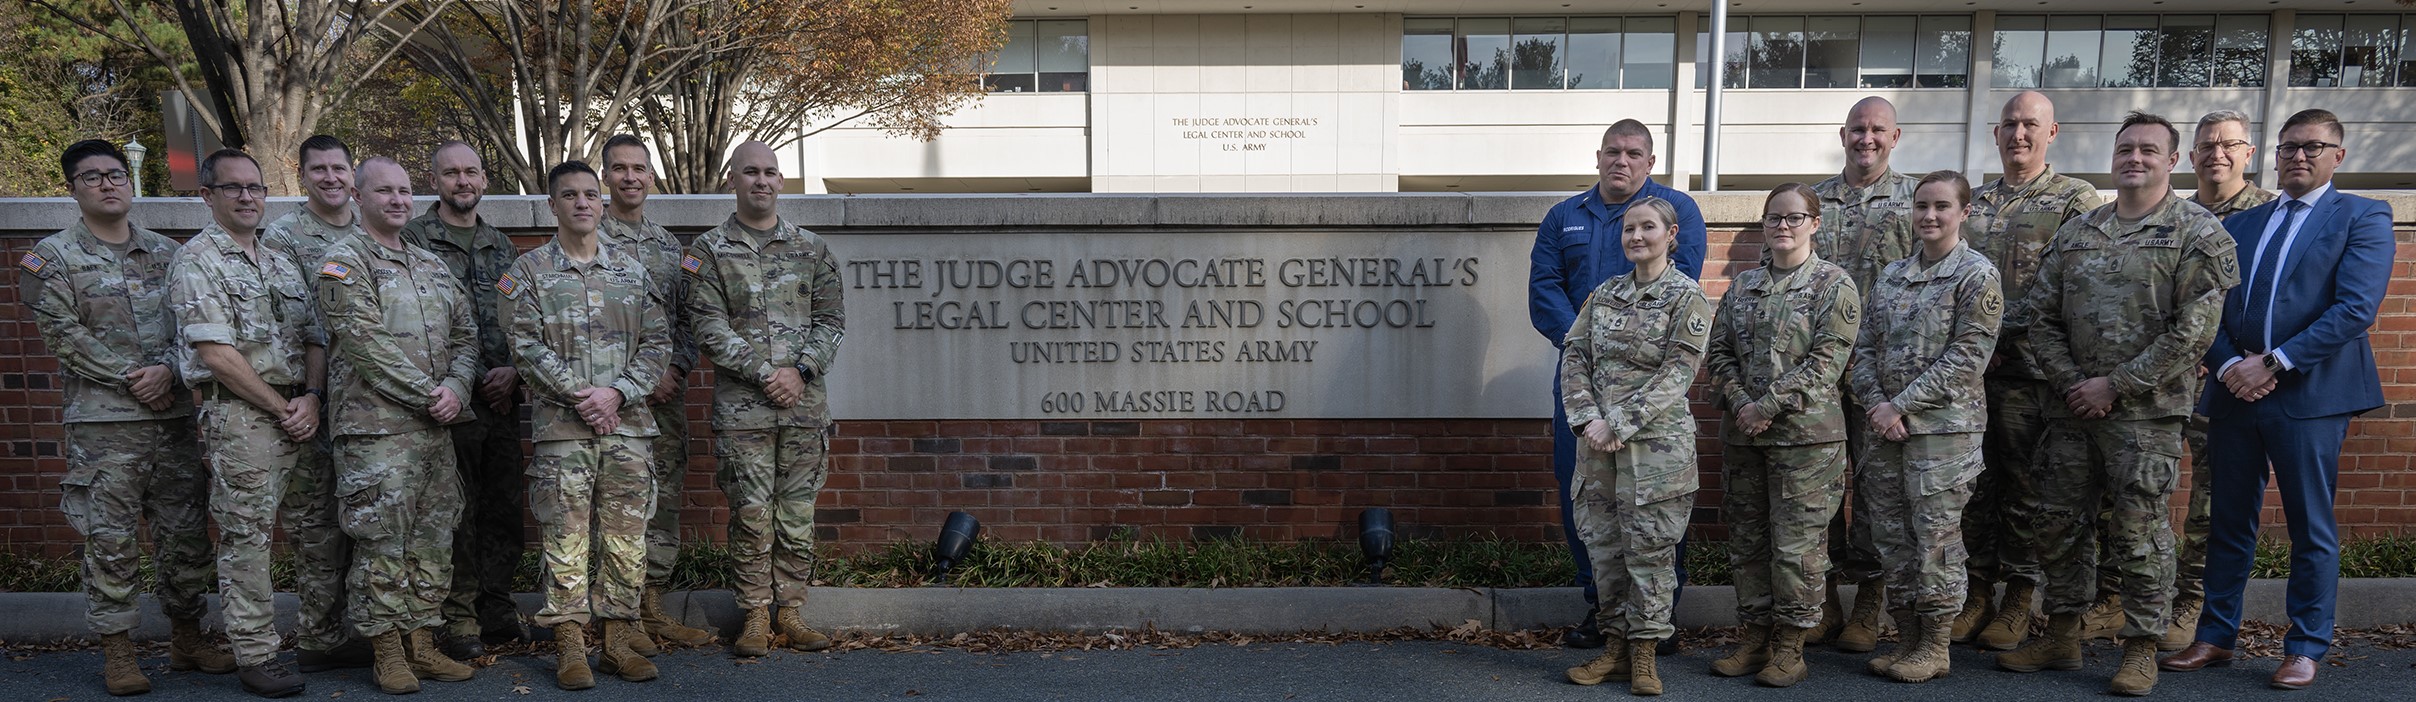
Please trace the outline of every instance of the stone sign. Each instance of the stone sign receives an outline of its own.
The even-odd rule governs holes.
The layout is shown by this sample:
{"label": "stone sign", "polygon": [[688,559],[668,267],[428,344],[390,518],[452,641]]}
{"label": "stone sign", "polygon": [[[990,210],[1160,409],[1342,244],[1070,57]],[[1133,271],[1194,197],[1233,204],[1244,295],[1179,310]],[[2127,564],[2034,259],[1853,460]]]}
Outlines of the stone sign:
{"label": "stone sign", "polygon": [[1519,417],[1548,415],[1553,351],[1526,323],[1527,234],[1521,232],[1378,232],[858,234],[829,237],[847,290],[847,335],[831,377],[834,414],[850,419],[1355,418]]}

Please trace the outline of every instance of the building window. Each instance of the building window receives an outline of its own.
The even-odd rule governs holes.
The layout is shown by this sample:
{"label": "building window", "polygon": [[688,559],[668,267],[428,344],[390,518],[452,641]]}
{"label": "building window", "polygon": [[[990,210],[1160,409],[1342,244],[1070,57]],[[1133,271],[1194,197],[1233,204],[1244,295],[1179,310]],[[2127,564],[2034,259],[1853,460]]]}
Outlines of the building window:
{"label": "building window", "polygon": [[2383,87],[2416,85],[2416,57],[2409,56],[2411,34],[2416,32],[2416,15],[2351,14],[2347,15],[2299,14],[2291,40],[2291,87]]}
{"label": "building window", "polygon": [[[1730,88],[1960,88],[1968,84],[1970,18],[1966,16],[1757,16],[1732,19],[1723,52],[1723,86]],[[1708,32],[1698,34],[1698,65],[1708,65]],[[1708,81],[1708,71],[1700,71],[1696,82],[1699,89]]]}
{"label": "building window", "polygon": [[995,57],[983,80],[986,91],[993,93],[1057,92],[1084,92],[1088,90],[1087,20],[1013,20],[1008,23],[1008,40]]}
{"label": "building window", "polygon": [[1667,89],[1674,80],[1674,18],[1564,17],[1404,18],[1401,66],[1403,90]]}
{"label": "building window", "polygon": [[2262,87],[2264,78],[2269,17],[2261,15],[2010,15],[1998,17],[1993,44],[1996,88],[2202,87]]}

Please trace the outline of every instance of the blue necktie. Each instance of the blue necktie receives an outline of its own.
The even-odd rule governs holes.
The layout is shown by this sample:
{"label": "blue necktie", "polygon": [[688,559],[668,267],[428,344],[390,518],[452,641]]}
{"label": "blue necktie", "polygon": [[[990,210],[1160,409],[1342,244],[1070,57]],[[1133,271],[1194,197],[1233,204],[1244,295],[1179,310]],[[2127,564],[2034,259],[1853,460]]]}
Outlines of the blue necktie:
{"label": "blue necktie", "polygon": [[2283,249],[2281,242],[2288,239],[2297,221],[2309,209],[2306,202],[2298,200],[2284,202],[2285,215],[2282,224],[2271,232],[2260,245],[2259,252],[2251,278],[2244,319],[2250,323],[2250,327],[2260,341],[2260,351],[2270,350],[2271,344],[2269,325],[2274,280],[2281,268]]}

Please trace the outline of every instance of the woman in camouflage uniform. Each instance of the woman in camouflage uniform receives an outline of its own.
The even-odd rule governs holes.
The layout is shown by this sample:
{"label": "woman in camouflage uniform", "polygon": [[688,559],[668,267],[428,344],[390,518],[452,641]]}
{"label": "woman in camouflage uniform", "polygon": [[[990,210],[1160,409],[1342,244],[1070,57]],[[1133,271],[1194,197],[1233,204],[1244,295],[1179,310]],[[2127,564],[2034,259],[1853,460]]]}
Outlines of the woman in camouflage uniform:
{"label": "woman in camouflage uniform", "polygon": [[1961,534],[1962,513],[1982,467],[1981,445],[1987,422],[1983,374],[1994,349],[2004,305],[1997,271],[1985,258],[1962,243],[1959,228],[1970,211],[1971,191],[1967,180],[1952,170],[1925,175],[1916,190],[1912,213],[1920,246],[1915,255],[1889,264],[1876,281],[1851,364],[1851,390],[1864,408],[1871,442],[1858,465],[1858,487],[1870,496],[1872,533],[1885,575],[1888,605],[1904,635],[1894,653],[1870,660],[1871,671],[1905,682],[1923,682],[1948,674],[1950,630],[1966,592],[1965,551]]}
{"label": "woman in camouflage uniform", "polygon": [[1670,259],[1678,213],[1668,201],[1647,197],[1628,210],[1623,223],[1622,249],[1635,270],[1603,282],[1580,309],[1566,341],[1560,370],[1568,421],[1579,437],[1578,468],[1572,479],[1577,531],[1587,548],[1605,605],[1597,611],[1600,630],[1611,640],[1603,656],[1566,672],[1571,681],[1585,686],[1627,677],[1634,695],[1659,695],[1662,689],[1655,661],[1655,644],[1675,634],[1671,622],[1677,545],[1687,525],[1698,483],[1694,429],[1686,394],[1701,361],[1711,322],[1711,308],[1696,281],[1676,271]]}
{"label": "woman in camouflage uniform", "polygon": [[1808,674],[1802,655],[1805,636],[1821,619],[1828,559],[1826,526],[1839,508],[1848,461],[1845,447],[1847,418],[1838,391],[1860,325],[1861,297],[1846,269],[1817,257],[1811,235],[1820,225],[1819,200],[1810,186],[1788,182],[1769,193],[1762,219],[1765,266],[1738,274],[1718,307],[1706,354],[1714,397],[1729,413],[1723,428],[1723,511],[1731,527],[1731,559],[1743,639],[1734,653],[1713,663],[1715,674],[1732,677],[1757,673],[1760,684],[1786,688]]}

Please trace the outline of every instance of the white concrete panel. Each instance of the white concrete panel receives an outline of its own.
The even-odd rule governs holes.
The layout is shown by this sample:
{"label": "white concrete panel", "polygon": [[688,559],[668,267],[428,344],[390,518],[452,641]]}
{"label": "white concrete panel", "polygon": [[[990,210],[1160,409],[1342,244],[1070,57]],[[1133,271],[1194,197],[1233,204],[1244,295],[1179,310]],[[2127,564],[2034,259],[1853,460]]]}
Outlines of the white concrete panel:
{"label": "white concrete panel", "polygon": [[[1159,141],[1150,128],[1132,128],[1102,131],[1094,135],[1094,142],[1102,144],[1098,172],[1102,174],[1123,175],[1137,175],[1155,172]],[[1159,122],[1157,96],[1149,94],[1103,94],[1093,98],[1101,107],[1102,123],[1143,127]]]}
{"label": "white concrete panel", "polygon": [[931,143],[884,137],[875,133],[824,133],[823,161],[809,170],[825,177],[868,178],[1033,177],[1088,177],[1090,138],[1078,129],[1026,129],[957,130]]}
{"label": "white concrete panel", "polygon": [[1336,143],[1335,171],[1339,173],[1388,173],[1387,156],[1395,127],[1384,122],[1388,104],[1395,99],[1392,95],[1369,93],[1343,93],[1335,96],[1334,114],[1338,115],[1333,130]]}
{"label": "white concrete panel", "polygon": [[1199,35],[1202,68],[1200,90],[1204,92],[1240,92],[1253,89],[1245,78],[1244,70],[1249,61],[1244,43],[1244,17],[1237,15],[1208,15],[1199,17]]}
{"label": "white concrete panel", "polygon": [[1154,173],[1185,174],[1200,172],[1203,140],[1169,139],[1168,134],[1178,135],[1185,129],[1173,126],[1173,119],[1194,117],[1201,114],[1201,97],[1196,94],[1177,93],[1153,95],[1155,107],[1153,119],[1147,130],[1136,130],[1159,143],[1155,149],[1157,155]]}
{"label": "white concrete panel", "polygon": [[1827,125],[1833,128],[1843,124],[1852,107],[1865,97],[1878,96],[1888,99],[1897,108],[1899,125],[1928,123],[1963,124],[1966,120],[1966,90],[1931,89],[1880,91],[1844,90],[1730,90],[1723,93],[1723,123],[1730,126],[1813,124]]}
{"label": "white concrete panel", "polygon": [[1247,90],[1254,92],[1288,92],[1294,90],[1293,69],[1295,65],[1293,41],[1293,15],[1250,15],[1246,17],[1243,42],[1246,52],[1244,78]]}

